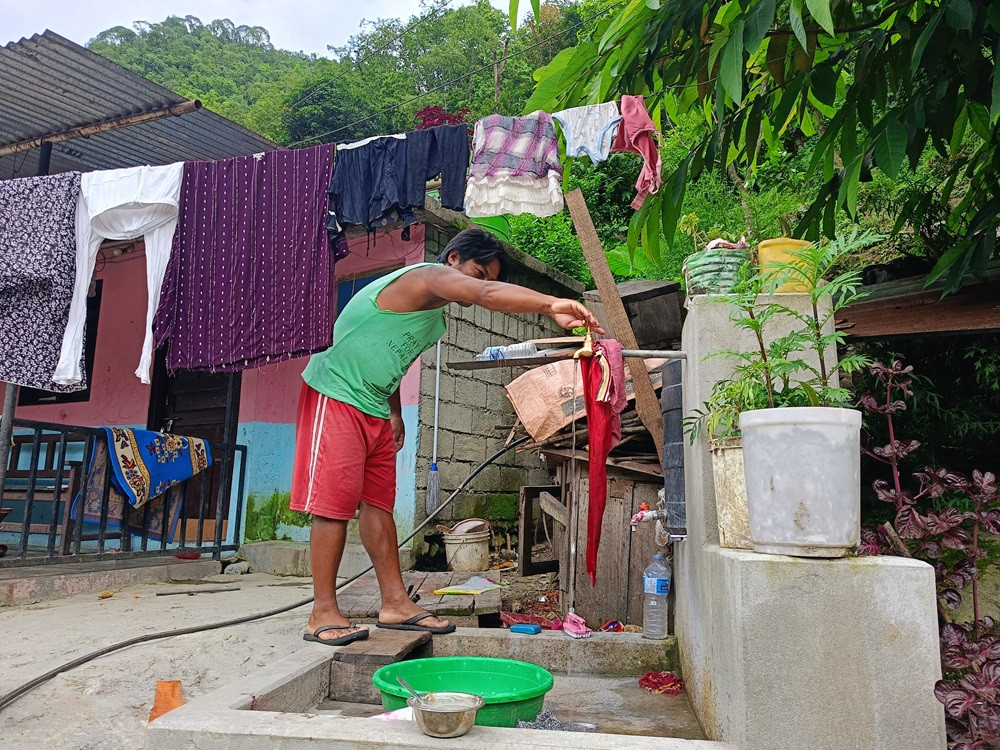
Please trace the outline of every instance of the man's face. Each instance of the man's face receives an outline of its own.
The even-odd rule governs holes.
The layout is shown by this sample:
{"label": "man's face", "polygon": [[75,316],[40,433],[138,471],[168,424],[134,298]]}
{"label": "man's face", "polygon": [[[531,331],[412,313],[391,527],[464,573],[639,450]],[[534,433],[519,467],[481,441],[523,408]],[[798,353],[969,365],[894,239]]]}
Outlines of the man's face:
{"label": "man's face", "polygon": [[449,256],[448,261],[448,265],[463,273],[468,276],[482,280],[497,280],[500,270],[500,261],[495,258],[488,263],[484,264],[472,259],[460,261],[458,251],[452,251]]}

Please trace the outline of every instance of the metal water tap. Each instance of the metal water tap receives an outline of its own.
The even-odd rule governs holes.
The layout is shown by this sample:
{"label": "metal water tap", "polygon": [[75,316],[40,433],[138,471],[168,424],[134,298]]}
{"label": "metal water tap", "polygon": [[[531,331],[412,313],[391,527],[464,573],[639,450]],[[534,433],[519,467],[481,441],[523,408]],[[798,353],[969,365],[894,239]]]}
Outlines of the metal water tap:
{"label": "metal water tap", "polygon": [[591,358],[595,355],[594,346],[593,335],[591,330],[588,326],[582,347],[573,354],[573,359],[577,360],[583,357]]}
{"label": "metal water tap", "polygon": [[640,523],[649,522],[657,520],[664,520],[666,517],[666,510],[662,508],[654,511],[650,509],[649,505],[644,502],[640,504],[639,512],[633,515],[630,521],[630,527],[632,532],[636,531],[637,527]]}

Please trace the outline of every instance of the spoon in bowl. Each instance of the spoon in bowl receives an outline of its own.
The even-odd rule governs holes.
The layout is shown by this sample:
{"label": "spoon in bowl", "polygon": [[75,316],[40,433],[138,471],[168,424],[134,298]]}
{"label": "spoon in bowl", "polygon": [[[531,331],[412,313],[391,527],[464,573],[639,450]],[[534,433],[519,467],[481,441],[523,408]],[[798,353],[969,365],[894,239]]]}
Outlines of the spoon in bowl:
{"label": "spoon in bowl", "polygon": [[401,676],[397,676],[397,680],[401,686],[405,688],[417,701],[424,705],[430,705],[431,701],[426,693],[419,693]]}

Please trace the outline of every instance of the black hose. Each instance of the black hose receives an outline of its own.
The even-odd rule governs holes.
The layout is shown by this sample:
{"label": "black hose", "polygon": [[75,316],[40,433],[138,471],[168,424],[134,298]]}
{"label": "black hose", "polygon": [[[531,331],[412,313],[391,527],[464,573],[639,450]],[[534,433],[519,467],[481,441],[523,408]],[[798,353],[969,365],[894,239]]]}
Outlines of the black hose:
{"label": "black hose", "polygon": [[[240,624],[280,614],[313,602],[314,598],[310,597],[300,602],[260,613],[214,623],[142,635],[102,648],[57,667],[29,681],[0,697],[0,711],[22,696],[60,674],[73,669],[102,656],[139,644],[170,637],[212,630]],[[403,540],[398,544],[399,549],[412,539],[451,502],[483,469],[505,453],[530,439],[524,436],[501,449],[485,460],[468,475],[449,497]],[[338,590],[352,583],[373,569],[372,565],[337,586]]]}

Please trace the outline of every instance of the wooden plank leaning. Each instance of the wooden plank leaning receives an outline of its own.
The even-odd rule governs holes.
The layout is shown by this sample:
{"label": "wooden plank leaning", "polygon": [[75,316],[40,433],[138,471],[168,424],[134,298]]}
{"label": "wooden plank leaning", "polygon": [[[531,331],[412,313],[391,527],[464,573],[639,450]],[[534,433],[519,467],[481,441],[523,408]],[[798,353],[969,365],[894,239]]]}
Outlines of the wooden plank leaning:
{"label": "wooden plank leaning", "polygon": [[[639,349],[637,341],[607,262],[604,250],[594,227],[590,213],[581,191],[577,188],[566,194],[566,201],[580,240],[584,256],[593,276],[612,329],[608,334],[615,337],[625,349]],[[630,366],[636,399],[636,410],[643,424],[652,436],[661,464],[663,459],[663,425],[660,405],[651,380],[641,358],[625,358]]]}

